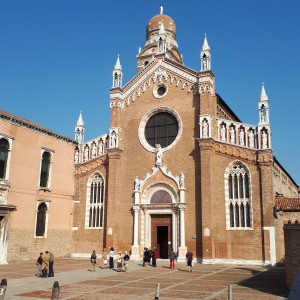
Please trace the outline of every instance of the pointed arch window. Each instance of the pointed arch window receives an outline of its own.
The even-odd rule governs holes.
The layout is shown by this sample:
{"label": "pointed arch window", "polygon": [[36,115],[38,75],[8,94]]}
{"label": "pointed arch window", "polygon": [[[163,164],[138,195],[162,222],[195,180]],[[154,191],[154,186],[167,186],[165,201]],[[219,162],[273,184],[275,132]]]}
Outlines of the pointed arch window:
{"label": "pointed arch window", "polygon": [[7,164],[8,160],[9,147],[9,143],[6,139],[2,138],[1,140],[0,138],[0,179],[5,179],[6,177]]}
{"label": "pointed arch window", "polygon": [[240,164],[234,164],[230,169],[227,176],[227,180],[225,180],[225,189],[227,213],[227,229],[244,229],[251,228],[251,205],[250,192],[251,190],[248,170]]}
{"label": "pointed arch window", "polygon": [[91,228],[89,229],[95,228],[95,229],[104,227],[103,226],[104,212],[104,181],[102,177],[98,174],[93,177],[87,187],[87,216],[86,220],[89,222],[86,224],[86,228]]}
{"label": "pointed arch window", "polygon": [[46,203],[42,202],[43,203],[39,204],[37,211],[36,222],[36,231],[35,236],[38,237],[44,237],[46,233],[46,223],[47,209],[48,211]]}

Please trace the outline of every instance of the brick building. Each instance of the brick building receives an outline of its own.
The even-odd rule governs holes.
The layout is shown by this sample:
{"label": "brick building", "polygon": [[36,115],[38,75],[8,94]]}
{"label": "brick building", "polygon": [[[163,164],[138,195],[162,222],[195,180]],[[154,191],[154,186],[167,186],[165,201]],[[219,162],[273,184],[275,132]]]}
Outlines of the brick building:
{"label": "brick building", "polygon": [[[59,255],[88,256],[94,248],[100,254],[102,249],[112,246],[117,250],[131,250],[131,259],[139,259],[145,247],[156,247],[160,258],[167,258],[171,248],[178,252],[178,260],[184,260],[187,249],[191,250],[199,261],[206,263],[228,263],[273,264],[282,258],[276,251],[276,237],[281,229],[275,226],[274,212],[275,194],[282,194],[286,197],[298,197],[298,186],[273,155],[269,112],[269,101],[263,85],[258,101],[258,123],[251,125],[242,122],[215,90],[215,79],[211,66],[212,57],[206,36],[201,50],[200,71],[193,70],[183,64],[176,39],[176,27],[173,19],[164,14],[162,8],[160,14],[153,17],[147,24],[145,45],[137,54],[137,74],[123,87],[122,82],[123,73],[119,56],[113,70],[113,82],[110,94],[111,119],[109,132],[98,136],[88,142],[84,140],[85,128],[81,112],[75,128],[75,141],[57,135],[46,138],[47,133],[36,132],[33,138],[39,140],[42,135],[45,141],[34,146],[41,152],[43,148],[60,161],[65,160],[64,174],[57,173],[57,191],[41,189],[31,193],[30,206],[31,222],[11,223],[9,242],[20,254],[21,244],[16,235],[26,232],[32,245],[39,242],[34,236],[35,218],[41,204],[48,212],[47,199],[52,198],[53,210],[58,197],[61,201],[57,208],[61,217],[59,226],[49,222],[48,231],[53,233],[52,237],[43,235],[43,242],[50,246],[55,242],[57,235],[63,240],[55,245]],[[21,124],[14,124],[3,117],[0,132],[2,169],[7,170],[8,166],[18,168],[11,146],[20,139],[10,128]],[[0,190],[5,200],[0,206],[0,215],[13,217],[29,207],[12,194],[14,181],[6,175],[1,181]],[[32,164],[35,175],[40,174],[40,166]],[[62,176],[68,183],[64,191],[61,183]],[[28,252],[37,254],[36,246],[32,247]],[[0,227],[5,227],[2,216]],[[33,131],[26,125],[24,130]],[[57,218],[53,212],[53,221]]]}

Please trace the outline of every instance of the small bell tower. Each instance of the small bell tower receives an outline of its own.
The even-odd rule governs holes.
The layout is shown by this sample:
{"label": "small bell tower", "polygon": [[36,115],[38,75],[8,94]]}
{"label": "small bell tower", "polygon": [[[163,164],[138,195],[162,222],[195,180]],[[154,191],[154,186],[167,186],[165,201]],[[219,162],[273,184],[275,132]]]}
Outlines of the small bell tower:
{"label": "small bell tower", "polygon": [[121,88],[122,86],[122,79],[123,75],[122,71],[122,67],[120,63],[120,60],[119,55],[118,55],[116,63],[114,67],[113,74],[113,83],[112,87],[115,88]]}
{"label": "small bell tower", "polygon": [[205,33],[204,42],[200,53],[201,65],[201,69],[200,67],[201,72],[211,70],[211,58],[210,45],[209,47],[207,40],[206,35]]}
{"label": "small bell tower", "polygon": [[78,143],[79,144],[83,144],[84,142],[84,136],[85,130],[84,123],[82,117],[82,113],[80,110],[80,114],[77,123],[75,127],[75,139]]}

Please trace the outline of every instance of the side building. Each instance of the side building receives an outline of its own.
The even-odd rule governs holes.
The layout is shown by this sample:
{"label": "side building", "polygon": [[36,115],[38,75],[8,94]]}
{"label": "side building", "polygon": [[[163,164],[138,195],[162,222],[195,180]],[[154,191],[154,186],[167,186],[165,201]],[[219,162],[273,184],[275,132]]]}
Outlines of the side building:
{"label": "side building", "polygon": [[0,264],[15,260],[24,260],[36,258],[41,250],[43,252],[47,250],[52,251],[58,256],[70,255],[71,249],[74,191],[74,152],[75,140],[65,137],[37,124],[1,110],[0,115],[0,234]]}

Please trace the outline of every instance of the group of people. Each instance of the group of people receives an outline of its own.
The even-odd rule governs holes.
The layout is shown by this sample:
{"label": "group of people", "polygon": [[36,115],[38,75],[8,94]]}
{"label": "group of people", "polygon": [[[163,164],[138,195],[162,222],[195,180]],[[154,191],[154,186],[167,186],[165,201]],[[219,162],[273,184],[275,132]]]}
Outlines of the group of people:
{"label": "group of people", "polygon": [[[104,269],[114,269],[114,248],[110,247],[108,252],[104,247],[102,254],[102,261],[101,268]],[[128,269],[129,261],[130,257],[127,251],[124,251],[124,256],[120,250],[117,255],[117,270],[118,272],[125,271],[125,273]],[[91,261],[93,269],[91,270],[94,272],[96,271],[97,259],[96,251],[94,249],[91,255]]]}
{"label": "group of people", "polygon": [[49,251],[45,251],[45,255],[42,251],[40,254],[36,262],[37,268],[37,277],[43,278],[50,277],[54,277],[54,271],[53,267],[54,263],[54,255],[53,253]]}
{"label": "group of people", "polygon": [[[152,251],[151,248],[144,247],[143,258],[143,267],[147,267],[150,264],[152,259],[152,265],[153,267],[157,267],[156,261],[158,257],[158,254],[156,248],[154,247]],[[186,256],[186,260],[187,264],[188,272],[192,272],[193,262],[193,254],[191,251],[187,250]],[[173,248],[172,248],[169,254],[170,265],[170,269],[174,269],[175,267],[175,262],[177,258],[177,255]]]}

